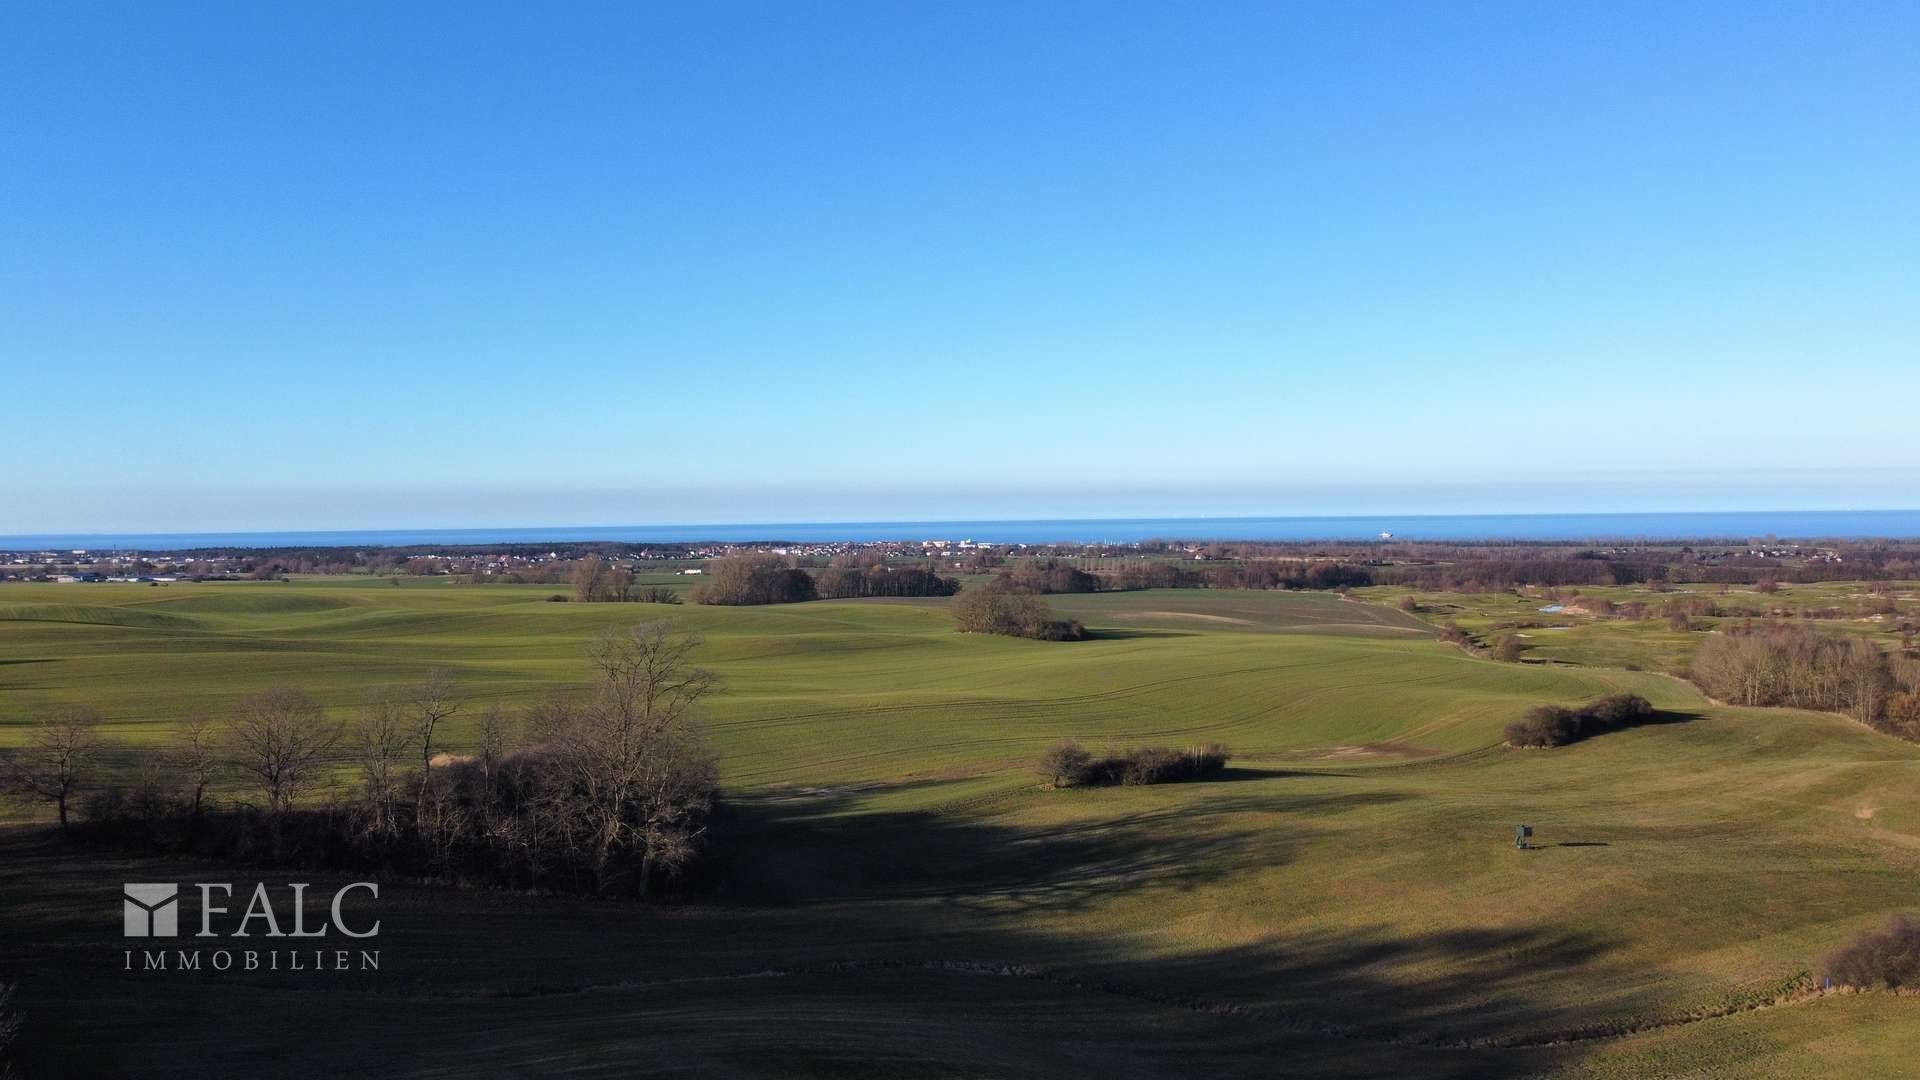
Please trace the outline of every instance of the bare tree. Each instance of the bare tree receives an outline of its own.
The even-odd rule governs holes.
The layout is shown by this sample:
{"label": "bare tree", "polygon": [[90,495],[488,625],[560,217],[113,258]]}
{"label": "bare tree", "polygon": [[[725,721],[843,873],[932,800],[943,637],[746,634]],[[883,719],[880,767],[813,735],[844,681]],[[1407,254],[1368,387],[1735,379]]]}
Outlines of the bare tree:
{"label": "bare tree", "polygon": [[33,722],[25,747],[8,760],[8,778],[13,789],[24,798],[52,803],[56,806],[60,830],[65,833],[69,826],[69,804],[94,765],[99,742],[97,732],[101,719],[95,711],[81,706],[60,707]]}
{"label": "bare tree", "polygon": [[606,592],[617,602],[629,602],[634,598],[635,576],[632,570],[622,566],[615,565],[606,572]]}
{"label": "bare tree", "polygon": [[636,887],[643,896],[655,871],[676,868],[690,857],[714,783],[714,766],[692,721],[696,704],[719,685],[714,673],[692,665],[689,657],[702,641],[697,635],[678,633],[670,622],[660,621],[606,634],[591,652],[598,676],[592,700],[580,708],[556,709],[548,719],[552,741],[572,779],[590,835],[592,869],[596,885],[604,892],[613,880],[612,856],[623,845],[637,849],[641,859]]}
{"label": "bare tree", "polygon": [[600,599],[603,590],[606,567],[606,560],[598,554],[591,554],[573,563],[571,582],[573,589],[574,602],[589,603]]}
{"label": "bare tree", "polygon": [[435,736],[442,723],[457,712],[460,706],[455,687],[446,671],[435,668],[424,681],[409,690],[413,739],[419,743],[421,756],[421,775],[416,807],[417,817],[425,810],[431,778]]}
{"label": "bare tree", "polygon": [[201,814],[205,795],[217,776],[221,761],[216,728],[209,717],[204,714],[193,714],[184,721],[179,741],[171,751],[171,762],[181,783],[190,791],[190,812],[196,819]]}
{"label": "bare tree", "polygon": [[412,729],[404,704],[392,692],[377,692],[368,699],[353,729],[353,753],[360,770],[374,833],[383,835],[391,831],[394,804],[400,791],[402,762],[409,749]]}
{"label": "bare tree", "polygon": [[483,776],[490,785],[506,753],[510,737],[506,712],[495,702],[480,718],[479,737],[476,756]]}
{"label": "bare tree", "polygon": [[298,690],[282,687],[259,692],[242,700],[228,721],[228,736],[239,768],[249,776],[265,797],[269,809],[277,817],[284,814],[317,777],[324,756],[339,740],[339,726],[328,721],[315,701]]}

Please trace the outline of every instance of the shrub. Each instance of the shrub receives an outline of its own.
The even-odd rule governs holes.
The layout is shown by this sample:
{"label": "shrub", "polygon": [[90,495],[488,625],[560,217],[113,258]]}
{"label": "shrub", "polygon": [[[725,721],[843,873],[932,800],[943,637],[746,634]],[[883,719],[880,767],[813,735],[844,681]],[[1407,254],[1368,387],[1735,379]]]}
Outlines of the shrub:
{"label": "shrub", "polygon": [[1576,709],[1550,705],[1535,706],[1520,720],[1509,725],[1506,730],[1507,742],[1514,747],[1539,748],[1562,746],[1601,734],[1644,724],[1652,719],[1654,712],[1651,704],[1637,694],[1621,694],[1602,698]]}
{"label": "shrub", "polygon": [[1044,782],[1055,788],[1070,786],[1078,780],[1092,759],[1086,750],[1071,740],[1063,740],[1051,747],[1041,755],[1037,770]]}
{"label": "shrub", "polygon": [[1498,639],[1493,650],[1493,658],[1499,661],[1513,663],[1520,663],[1524,649],[1524,645],[1517,634],[1505,634]]}
{"label": "shrub", "polygon": [[634,595],[635,602],[666,604],[680,604],[681,600],[677,592],[666,586],[650,586],[638,589]]}
{"label": "shrub", "polygon": [[1571,710],[1559,706],[1541,705],[1530,708],[1522,719],[1511,724],[1506,729],[1506,739],[1511,746],[1532,748],[1559,746],[1574,741],[1575,724]]}
{"label": "shrub", "polygon": [[1168,747],[1145,747],[1124,751],[1111,751],[1096,759],[1072,741],[1062,741],[1043,754],[1038,768],[1052,787],[1085,786],[1134,786],[1208,779],[1220,775],[1231,757],[1229,748],[1217,743],[1179,749]]}
{"label": "shrub", "polygon": [[1920,923],[1905,914],[1894,916],[1884,927],[1867,932],[1824,958],[1820,966],[1820,975],[1831,980],[1837,985],[1866,989],[1899,988],[1920,984]]}

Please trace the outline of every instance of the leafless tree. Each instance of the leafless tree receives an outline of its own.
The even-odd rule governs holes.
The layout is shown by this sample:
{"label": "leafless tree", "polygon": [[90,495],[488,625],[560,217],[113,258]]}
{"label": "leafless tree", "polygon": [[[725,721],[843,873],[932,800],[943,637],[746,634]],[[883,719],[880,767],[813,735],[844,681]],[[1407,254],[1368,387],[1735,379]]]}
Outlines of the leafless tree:
{"label": "leafless tree", "polygon": [[480,717],[476,759],[483,775],[490,783],[506,755],[511,736],[506,712],[497,703],[490,706]]}
{"label": "leafless tree", "polygon": [[412,726],[411,737],[419,744],[421,756],[421,773],[416,809],[417,814],[425,810],[431,778],[435,736],[443,722],[457,712],[461,703],[449,675],[444,670],[436,669],[422,682],[413,687],[408,693]]}
{"label": "leafless tree", "polygon": [[662,620],[607,634],[597,641],[591,653],[598,677],[591,700],[577,707],[556,707],[547,718],[548,736],[572,782],[590,838],[592,869],[596,886],[605,891],[613,881],[612,858],[617,849],[630,846],[640,853],[637,890],[644,896],[655,871],[678,868],[691,854],[700,829],[696,823],[708,804],[715,780],[712,759],[705,752],[692,718],[696,705],[719,685],[714,673],[692,665],[690,657],[702,642],[697,635],[677,632],[671,623]]}
{"label": "leafless tree", "polygon": [[413,729],[404,704],[393,692],[378,692],[369,697],[353,729],[353,754],[361,773],[373,832],[382,836],[392,830],[394,804],[400,792],[402,763],[409,749]]}
{"label": "leafless tree", "polygon": [[237,765],[254,782],[266,800],[268,809],[278,818],[315,782],[326,753],[339,741],[339,726],[327,720],[319,706],[301,691],[282,687],[259,692],[242,700],[229,719],[227,731]]}
{"label": "leafless tree", "polygon": [[21,797],[55,804],[62,833],[69,829],[69,803],[90,774],[99,747],[98,730],[101,720],[95,711],[80,705],[56,708],[32,723],[26,746],[7,760],[9,785]]}
{"label": "leafless tree", "polygon": [[597,554],[591,554],[573,563],[571,581],[574,602],[589,603],[600,599],[604,585],[604,579],[607,569],[605,559]]}
{"label": "leafless tree", "polygon": [[217,777],[221,764],[221,755],[216,727],[207,715],[197,713],[188,717],[183,723],[179,740],[170,753],[172,765],[181,784],[191,793],[189,801],[191,814],[196,818],[201,814],[206,793]]}
{"label": "leafless tree", "polygon": [[635,576],[632,570],[625,567],[616,565],[607,570],[605,577],[605,592],[615,601],[624,603],[633,600],[635,581]]}

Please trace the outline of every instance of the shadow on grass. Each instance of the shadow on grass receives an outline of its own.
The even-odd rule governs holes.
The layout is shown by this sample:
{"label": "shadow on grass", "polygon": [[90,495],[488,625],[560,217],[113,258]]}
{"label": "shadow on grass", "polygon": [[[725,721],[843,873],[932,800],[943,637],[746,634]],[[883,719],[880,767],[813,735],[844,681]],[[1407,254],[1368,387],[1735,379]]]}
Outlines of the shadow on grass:
{"label": "shadow on grass", "polygon": [[[121,883],[135,881],[309,883],[310,920],[319,924],[338,878],[78,849],[38,834],[0,830],[0,978],[20,978],[29,1027],[22,1076],[191,1077],[232,1074],[375,1076],[614,1076],[1263,1077],[1275,1075],[1515,1078],[1578,1060],[1581,1048],[1497,1049],[1476,1043],[1559,1027],[1550,1003],[1607,948],[1595,937],[1543,929],[1455,929],[1412,937],[1370,924],[1230,943],[1165,932],[1176,919],[1204,918],[1231,894],[1205,888],[1293,860],[1314,818],[1398,801],[1391,794],[1293,792],[1283,783],[1264,793],[1237,787],[1200,802],[1140,808],[1141,799],[1115,799],[1106,815],[1032,827],[952,813],[864,809],[873,791],[810,791],[803,800],[742,802],[727,830],[710,900],[662,906],[382,882],[382,969],[372,973],[121,972]],[[199,926],[197,891],[182,886],[180,926]],[[1161,911],[1145,925],[1118,912]],[[941,780],[897,787],[937,793]]]}
{"label": "shadow on grass", "polygon": [[1187,631],[1163,629],[1103,627],[1087,626],[1083,640],[1089,641],[1164,638],[1176,638],[1198,636],[1195,631]]}
{"label": "shadow on grass", "polygon": [[1353,778],[1358,774],[1329,770],[1308,770],[1276,768],[1260,766],[1239,766],[1229,765],[1214,777],[1193,783],[1210,784],[1309,777],[1318,778],[1328,777]]}
{"label": "shadow on grass", "polygon": [[[802,801],[741,803],[722,824],[718,852],[695,891],[725,903],[788,904],[936,896],[1059,910],[1082,908],[1141,883],[1190,889],[1252,866],[1280,865],[1291,859],[1292,840],[1285,832],[1251,826],[1240,815],[1248,811],[1327,815],[1403,799],[1390,793],[1231,795],[1054,826],[1030,827],[936,811],[860,811],[860,794],[824,794]],[[1287,776],[1276,770],[1245,770],[1240,781]],[[1188,790],[1215,785],[1219,780],[1166,786]],[[1077,791],[1058,793],[1069,800],[1081,794]]]}

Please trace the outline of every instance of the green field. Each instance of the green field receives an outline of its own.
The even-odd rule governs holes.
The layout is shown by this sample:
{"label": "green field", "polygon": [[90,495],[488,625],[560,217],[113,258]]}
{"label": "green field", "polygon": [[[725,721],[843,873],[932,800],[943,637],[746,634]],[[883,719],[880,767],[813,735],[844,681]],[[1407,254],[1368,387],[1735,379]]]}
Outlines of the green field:
{"label": "green field", "polygon": [[[390,883],[383,890],[382,971],[316,976],[121,973],[120,882],[283,879],[285,874],[75,851],[17,824],[0,841],[0,976],[21,981],[31,1066],[49,1075],[201,1076],[221,1073],[359,1075],[1163,1076],[1900,1075],[1920,1050],[1920,1000],[1886,995],[1806,995],[1807,973],[1820,954],[1892,912],[1920,907],[1920,750],[1831,715],[1715,707],[1655,661],[1629,672],[1622,656],[1683,657],[1688,639],[1660,623],[1597,625],[1516,665],[1480,659],[1433,639],[1429,618],[1331,594],[1163,591],[1052,598],[1096,632],[1089,642],[1047,643],[953,634],[942,601],[835,601],[756,609],[547,603],[553,589],[356,579],[272,583],[0,586],[0,747],[19,742],[23,718],[60,701],[98,706],[118,739],[161,746],[182,718],[274,684],[298,685],[344,718],[373,687],[448,668],[470,698],[450,738],[461,749],[486,703],[519,704],[586,679],[585,643],[605,627],[670,616],[707,636],[702,659],[727,681],[706,714],[729,795],[725,845],[697,899],[656,907]],[[1042,791],[1029,763],[1061,736],[1091,745],[1225,741],[1236,756],[1222,781],[1144,788]],[[1500,750],[1502,727],[1535,702],[1573,703],[1618,690],[1645,694],[1670,721],[1547,752]],[[1452,597],[1491,624],[1530,601]],[[1539,850],[1514,851],[1511,828],[1533,824]]]}

